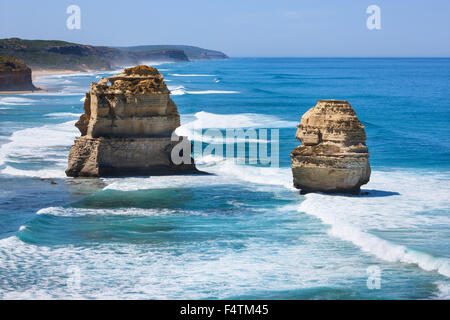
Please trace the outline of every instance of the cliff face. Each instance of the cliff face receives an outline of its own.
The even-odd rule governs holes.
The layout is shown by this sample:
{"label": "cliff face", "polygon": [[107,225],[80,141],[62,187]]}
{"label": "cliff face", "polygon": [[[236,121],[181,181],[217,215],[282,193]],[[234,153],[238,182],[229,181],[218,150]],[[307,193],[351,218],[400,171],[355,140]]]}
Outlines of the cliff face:
{"label": "cliff face", "polygon": [[37,88],[32,84],[31,69],[23,62],[17,59],[10,57],[0,57],[0,91],[20,91],[37,90]]}
{"label": "cliff face", "polygon": [[295,136],[304,144],[296,148],[291,153],[292,167],[294,186],[305,192],[321,191],[326,192],[358,193],[361,185],[365,184],[369,181],[370,175],[369,155],[367,146],[365,145],[366,137],[364,128],[350,104],[346,101],[330,100],[319,100],[316,106],[307,111],[302,117]]}
{"label": "cliff face", "polygon": [[227,55],[219,51],[206,49],[193,46],[179,45],[145,45],[143,46],[119,47],[119,49],[125,50],[137,53],[142,52],[150,51],[151,52],[155,50],[163,50],[167,51],[168,49],[175,50],[182,50],[189,60],[205,60],[226,59],[230,59]]}
{"label": "cliff face", "polygon": [[28,40],[16,38],[8,38],[6,39],[0,39],[0,55],[15,57],[22,60],[34,70],[39,69],[60,69],[84,71],[95,70],[109,70],[119,68],[125,65],[145,64],[156,61],[173,62],[189,61],[188,54],[194,51],[194,57],[198,52],[211,57],[221,56],[219,52],[193,47],[186,47],[186,52],[182,49],[186,46],[145,46],[141,47],[117,48],[102,46],[93,46],[55,40]]}
{"label": "cliff face", "polygon": [[171,141],[171,135],[180,124],[180,118],[176,106],[169,96],[170,92],[163,81],[163,77],[156,69],[146,66],[125,69],[121,74],[100,80],[97,84],[92,82],[90,91],[86,95],[84,106],[85,112],[76,124],[82,135],[77,139],[69,154],[69,163],[66,172],[67,176],[95,176],[141,174],[145,175],[162,174],[168,174],[180,172],[197,172],[192,159],[191,164],[185,164],[175,165],[171,159],[171,152],[178,141]]}

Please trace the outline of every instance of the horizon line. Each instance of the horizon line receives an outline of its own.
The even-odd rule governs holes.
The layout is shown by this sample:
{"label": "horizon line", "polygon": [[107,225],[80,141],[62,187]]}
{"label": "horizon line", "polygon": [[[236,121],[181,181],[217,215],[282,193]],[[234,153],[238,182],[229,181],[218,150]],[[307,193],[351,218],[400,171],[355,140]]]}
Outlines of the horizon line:
{"label": "horizon line", "polygon": [[276,56],[240,55],[231,55],[219,49],[210,49],[206,47],[190,44],[151,44],[129,45],[104,45],[86,44],[74,42],[68,40],[46,39],[40,39],[22,38],[15,36],[9,36],[11,37],[0,38],[0,40],[11,39],[29,40],[34,41],[60,41],[90,46],[109,47],[113,48],[124,47],[151,46],[151,45],[160,46],[190,46],[213,51],[217,51],[222,53],[226,55],[230,58],[294,58],[317,59],[323,58],[336,59],[397,59],[446,59],[450,58],[450,54],[447,56],[437,56],[433,55],[425,56],[399,56],[401,55],[395,56],[319,56],[294,56],[288,55]]}
{"label": "horizon line", "polygon": [[450,59],[450,56],[229,56],[230,59],[235,58],[274,58],[283,59],[283,58],[287,59],[291,58],[293,59],[297,58],[310,59],[323,59],[321,58],[330,59]]}

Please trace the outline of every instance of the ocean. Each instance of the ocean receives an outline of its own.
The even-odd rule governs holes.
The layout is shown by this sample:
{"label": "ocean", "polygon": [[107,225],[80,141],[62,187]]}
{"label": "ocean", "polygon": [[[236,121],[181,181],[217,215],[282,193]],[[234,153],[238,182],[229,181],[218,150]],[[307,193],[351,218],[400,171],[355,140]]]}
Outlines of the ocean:
{"label": "ocean", "polygon": [[[77,179],[65,178],[68,151],[79,131],[73,126],[83,109],[83,98],[91,82],[120,71],[96,73],[40,76],[34,83],[50,92],[0,96],[0,298],[5,299],[396,299],[450,299],[450,104],[450,59],[360,59],[234,58],[223,60],[160,64],[156,66],[164,76],[181,116],[182,126],[176,131],[195,140],[194,128],[278,129],[279,135],[279,166],[243,163],[225,155],[195,156],[198,168],[216,174],[207,176],[174,176]],[[303,195],[291,186],[290,151],[301,143],[294,137],[301,115],[321,99],[348,100],[365,126],[372,170],[371,181],[362,187],[363,195],[329,195],[318,193]]]}

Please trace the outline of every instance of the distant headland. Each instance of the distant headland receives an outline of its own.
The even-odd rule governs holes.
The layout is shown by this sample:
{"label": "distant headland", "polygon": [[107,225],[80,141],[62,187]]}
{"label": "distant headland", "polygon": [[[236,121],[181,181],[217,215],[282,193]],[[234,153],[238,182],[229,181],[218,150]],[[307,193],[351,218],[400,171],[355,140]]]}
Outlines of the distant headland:
{"label": "distant headland", "polygon": [[5,39],[0,39],[0,56],[4,56],[13,57],[21,60],[34,71],[41,70],[69,70],[81,72],[110,70],[120,68],[124,66],[131,65],[144,64],[150,62],[179,62],[197,60],[224,59],[228,59],[228,56],[221,52],[192,46],[174,45],[151,45],[124,47],[93,46],[56,40],[28,40],[17,38],[9,38]]}

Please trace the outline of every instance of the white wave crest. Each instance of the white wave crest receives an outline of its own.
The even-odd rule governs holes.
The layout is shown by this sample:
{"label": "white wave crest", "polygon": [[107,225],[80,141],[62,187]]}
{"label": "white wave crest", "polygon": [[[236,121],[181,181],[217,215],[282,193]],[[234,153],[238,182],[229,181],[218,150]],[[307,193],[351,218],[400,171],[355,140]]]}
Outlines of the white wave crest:
{"label": "white wave crest", "polygon": [[196,165],[201,169],[205,171],[211,172],[223,177],[233,178],[236,180],[262,185],[282,186],[290,190],[296,190],[292,185],[291,168],[279,168],[265,167],[246,165],[241,165],[236,163],[240,159],[232,158],[225,158],[213,155],[209,155],[196,159]]}
{"label": "white wave crest", "polygon": [[[306,195],[306,200],[302,202],[298,210],[317,217],[325,224],[330,226],[329,234],[354,244],[364,251],[386,261],[414,264],[427,271],[435,271],[450,278],[450,259],[415,250],[403,245],[385,240],[373,234],[371,230],[380,230],[384,231],[400,229],[422,229],[427,226],[440,225],[450,225],[450,218],[445,215],[420,214],[424,211],[439,210],[449,208],[448,196],[450,188],[448,177],[418,175],[405,172],[373,172],[371,181],[367,188],[374,188],[379,191],[369,190],[369,196],[349,196],[340,195],[310,194]],[[397,192],[390,195],[383,196],[383,192],[392,192]],[[435,187],[440,184],[439,190]],[[370,196],[371,192],[375,195]]]}
{"label": "white wave crest", "polygon": [[189,94],[195,94],[199,95],[204,94],[237,94],[241,92],[237,91],[221,90],[213,90],[195,91],[188,91],[187,89],[186,93]]}
{"label": "white wave crest", "polygon": [[187,136],[191,139],[193,139],[195,130],[207,129],[211,128],[220,129],[255,128],[296,128],[297,122],[282,120],[277,117],[268,115],[247,113],[245,114],[216,114],[202,111],[194,114],[187,115],[183,115],[182,120],[182,125],[176,129],[176,133],[181,136]]}
{"label": "white wave crest", "polygon": [[0,171],[3,174],[18,176],[33,177],[45,179],[50,178],[65,178],[66,176],[65,172],[63,167],[62,167],[58,170],[59,169],[52,170],[52,169],[30,170],[23,170],[14,168],[10,166],[6,166],[5,168]]}
{"label": "white wave crest", "polygon": [[141,177],[117,178],[106,178],[102,180],[108,184],[103,190],[113,189],[111,190],[130,191],[141,190],[156,189],[179,188],[212,185],[231,184],[225,178],[212,175],[181,175],[179,176],[163,176]]}
{"label": "white wave crest", "polygon": [[79,117],[81,114],[66,112],[59,112],[57,113],[52,113],[46,114],[43,116],[48,117],[53,117],[57,118],[64,117]]}
{"label": "white wave crest", "polygon": [[136,208],[125,208],[103,209],[74,208],[54,207],[47,207],[39,210],[36,214],[41,215],[63,216],[66,217],[89,216],[89,215],[98,216],[112,216],[117,215],[122,216],[160,216],[177,213],[180,210],[174,210],[161,208],[153,209],[148,208],[144,209]]}
{"label": "white wave crest", "polygon": [[168,74],[171,76],[182,77],[215,77],[215,75],[205,74],[183,74],[173,73]]}
{"label": "white wave crest", "polygon": [[23,163],[39,161],[52,161],[58,163],[50,168],[44,168],[40,170],[25,170],[17,169],[9,165],[1,171],[2,173],[16,175],[38,177],[46,178],[55,177],[62,177],[67,161],[68,148],[73,142],[78,133],[76,128],[74,127],[75,121],[71,121],[59,124],[45,125],[41,127],[28,128],[14,132],[9,138],[10,142],[1,145],[0,150],[0,166],[6,162],[11,163]]}
{"label": "white wave crest", "polygon": [[[140,63],[148,66],[155,66],[167,64],[174,63],[171,61],[144,61],[146,62],[142,62]],[[159,71],[161,71],[164,69],[159,69]]]}
{"label": "white wave crest", "polygon": [[27,98],[17,97],[3,97],[1,98],[0,99],[0,105],[30,105],[34,103],[35,101],[35,100]]}
{"label": "white wave crest", "polygon": [[[348,270],[338,267],[346,263],[339,255],[317,252],[313,260],[309,251],[302,246],[290,245],[276,247],[277,242],[272,243],[250,240],[227,240],[228,247],[213,240],[203,240],[200,248],[197,242],[183,244],[184,250],[146,243],[142,244],[123,244],[119,243],[103,244],[85,247],[76,245],[60,246],[33,245],[14,236],[0,240],[0,260],[4,269],[9,270],[2,278],[2,299],[93,299],[97,298],[106,299],[122,298],[131,299],[202,299],[214,297],[221,299],[257,292],[308,289],[340,282]],[[76,267],[81,273],[79,289],[64,285],[71,274],[70,266]],[[229,247],[234,244],[244,244],[243,248],[239,250]],[[318,263],[316,259],[332,261],[328,264]],[[112,280],[114,285],[105,285],[105,280]],[[356,270],[351,274],[361,276],[360,271]],[[277,276],[273,275],[274,270],[280,270]],[[208,256],[201,248],[208,248]]]}
{"label": "white wave crest", "polygon": [[437,295],[437,298],[443,300],[449,300],[450,298],[450,283],[448,282],[440,282],[436,283],[437,286],[439,291]]}
{"label": "white wave crest", "polygon": [[240,93],[239,91],[221,90],[205,90],[199,91],[187,90],[184,86],[180,85],[178,86],[168,86],[169,90],[171,91],[171,95],[179,95],[190,94],[194,95],[211,94],[236,94]]}
{"label": "white wave crest", "polygon": [[171,92],[171,95],[181,95],[185,94],[185,87],[180,85],[181,86],[168,86],[168,88]]}

